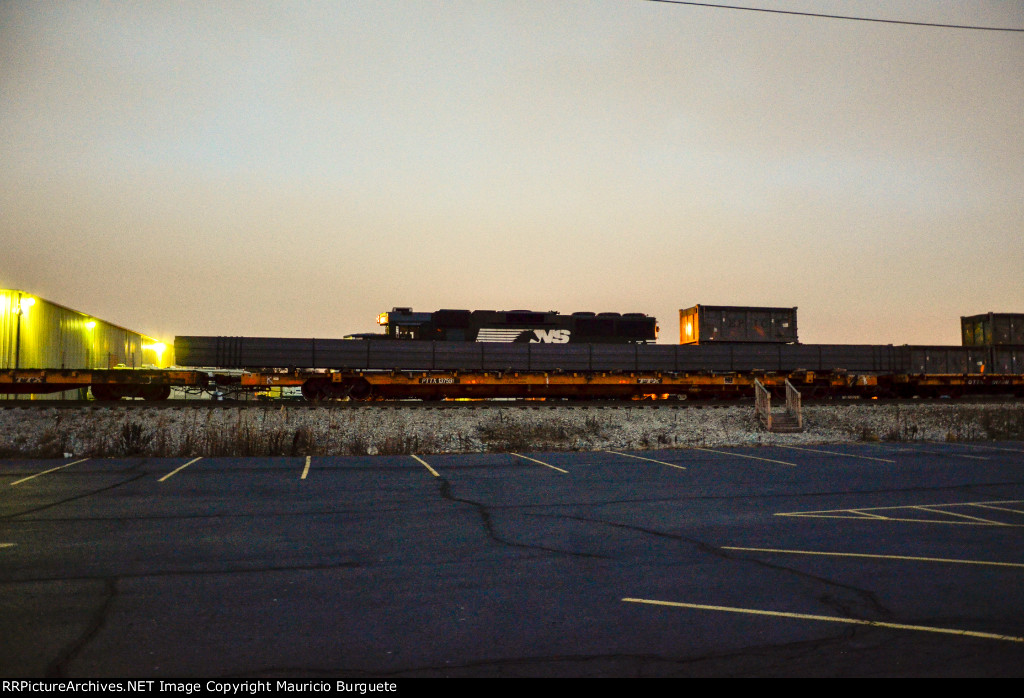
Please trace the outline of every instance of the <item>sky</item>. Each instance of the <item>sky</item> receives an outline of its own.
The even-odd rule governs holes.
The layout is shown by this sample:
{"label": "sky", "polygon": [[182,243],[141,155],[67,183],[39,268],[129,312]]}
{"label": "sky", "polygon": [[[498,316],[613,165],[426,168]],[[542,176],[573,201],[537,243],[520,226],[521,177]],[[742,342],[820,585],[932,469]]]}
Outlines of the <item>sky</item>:
{"label": "sky", "polygon": [[[179,335],[334,337],[375,330],[376,315],[393,307],[644,312],[658,317],[662,343],[678,342],[678,311],[696,304],[797,307],[801,342],[959,344],[959,316],[990,312],[1024,312],[1024,33],[909,26],[627,0],[394,0],[311,2],[0,2],[0,288],[20,289],[163,340]],[[729,0],[731,5],[923,22],[1024,28],[1024,0]]]}

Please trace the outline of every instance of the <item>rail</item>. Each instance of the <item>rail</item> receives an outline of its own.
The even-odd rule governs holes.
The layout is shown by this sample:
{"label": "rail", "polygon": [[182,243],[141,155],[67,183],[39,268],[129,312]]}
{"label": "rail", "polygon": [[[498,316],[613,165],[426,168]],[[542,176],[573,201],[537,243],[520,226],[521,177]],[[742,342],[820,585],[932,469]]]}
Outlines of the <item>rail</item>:
{"label": "rail", "polygon": [[791,418],[795,420],[797,429],[802,429],[802,398],[799,392],[788,379],[785,380],[786,392],[786,412]]}
{"label": "rail", "polygon": [[759,379],[754,379],[755,401],[755,416],[764,425],[767,430],[771,431],[772,427],[771,395]]}

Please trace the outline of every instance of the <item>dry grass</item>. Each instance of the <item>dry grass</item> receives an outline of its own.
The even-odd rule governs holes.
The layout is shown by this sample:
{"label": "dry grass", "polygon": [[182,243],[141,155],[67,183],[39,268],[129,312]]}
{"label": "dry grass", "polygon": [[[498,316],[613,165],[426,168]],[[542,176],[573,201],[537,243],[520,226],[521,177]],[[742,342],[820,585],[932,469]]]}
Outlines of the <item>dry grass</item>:
{"label": "dry grass", "polygon": [[[168,409],[142,413],[114,408],[86,408],[80,411],[11,412],[0,433],[0,457],[58,458],[66,455],[131,457],[390,455],[453,452],[498,452],[544,450],[588,450],[606,448],[668,448],[691,445],[772,443],[773,437],[759,430],[745,410],[714,412],[685,409],[663,412],[661,420],[642,410],[558,410],[490,409],[481,411],[351,410],[312,410],[269,406],[258,409]],[[903,405],[868,407],[813,408],[806,411],[807,436],[817,441],[904,441],[945,439],[951,441],[1024,440],[1024,403],[992,405]]]}
{"label": "dry grass", "polygon": [[499,411],[491,418],[477,427],[476,434],[487,450],[493,452],[513,452],[531,450],[571,450],[583,440],[603,437],[604,431],[601,422],[594,416],[587,416],[582,424],[563,418],[556,414],[545,415],[544,419],[516,418]]}

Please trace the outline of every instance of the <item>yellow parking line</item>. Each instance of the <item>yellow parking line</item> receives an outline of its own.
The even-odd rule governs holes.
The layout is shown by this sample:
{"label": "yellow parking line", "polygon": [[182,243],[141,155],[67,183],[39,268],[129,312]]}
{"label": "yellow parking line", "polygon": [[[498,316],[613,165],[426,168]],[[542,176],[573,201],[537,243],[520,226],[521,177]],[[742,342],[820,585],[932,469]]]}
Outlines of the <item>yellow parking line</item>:
{"label": "yellow parking line", "polygon": [[788,462],[765,458],[736,453],[696,447],[689,447],[695,450],[710,452],[723,455],[732,456],[776,463],[794,467],[798,464]]}
{"label": "yellow parking line", "polygon": [[[867,521],[903,522],[924,523],[946,525],[971,525],[980,526],[993,524],[986,524],[979,521],[944,520],[914,518],[888,517],[847,516],[796,512],[798,513],[777,513],[773,515],[780,516],[839,519]],[[1021,525],[1007,524],[994,524],[1008,527],[1022,527]]]}
{"label": "yellow parking line", "polygon": [[903,522],[928,523],[946,525],[973,525],[977,526],[994,525],[1006,527],[1022,527],[1022,525],[1009,524],[996,522],[987,523],[981,520],[973,521],[951,520],[919,519],[895,517],[887,517],[886,521]]}
{"label": "yellow parking line", "polygon": [[835,510],[835,512],[828,513],[798,512],[774,513],[778,516],[816,518],[828,518],[837,519],[858,520],[862,521],[867,520],[882,520],[893,521],[899,519],[891,519],[887,517],[870,517],[866,515],[862,516],[841,515],[844,513],[851,513],[846,510]]}
{"label": "yellow parking line", "polygon": [[821,449],[816,449],[784,445],[778,445],[777,443],[776,447],[812,452],[835,455],[844,457],[864,459],[890,463],[896,463],[895,460],[864,456],[839,452],[835,452]]}
{"label": "yellow parking line", "polygon": [[[795,514],[805,514],[828,513],[855,511],[861,513],[865,513],[869,511],[880,511],[900,509],[914,508],[915,505],[894,505],[896,506],[874,507],[862,507],[851,509],[821,510],[806,512],[792,512]],[[990,501],[960,502],[933,504],[917,505],[925,507],[929,506],[940,507],[978,505],[1017,504],[1024,503],[1024,500],[992,500]]]}
{"label": "yellow parking line", "polygon": [[842,623],[897,629],[957,635],[961,636],[1024,643],[1024,637],[1020,637],[956,629],[893,623],[886,622],[808,614],[719,606],[634,598],[622,598],[625,602],[735,613]]}
{"label": "yellow parking line", "polygon": [[88,457],[46,470],[10,483],[10,486],[14,486],[33,479],[42,475],[49,473],[89,460]]}
{"label": "yellow parking line", "polygon": [[850,509],[849,512],[854,513],[861,515],[865,517],[879,519],[887,519],[888,517],[876,514],[869,513],[865,511],[858,509]]}
{"label": "yellow parking line", "polygon": [[[959,513],[949,510],[953,507],[974,506],[1008,511],[1014,513],[1024,513],[1017,510],[995,505],[1020,505],[1023,500],[993,500],[989,501],[965,502],[879,507],[874,507],[796,512],[779,512],[774,515],[782,516],[871,520],[877,519],[885,521],[969,525],[994,525],[1008,527],[1023,527],[1019,524],[1005,523]],[[917,510],[942,515],[950,515],[944,519],[932,519],[910,518],[879,514],[874,512],[891,512],[901,510]],[[968,520],[953,520],[957,517]],[[849,516],[854,513],[858,516]]]}
{"label": "yellow parking line", "polygon": [[1024,514],[1024,510],[1013,509],[1006,507],[1001,507],[993,506],[989,504],[982,504],[969,504],[969,506],[974,506],[982,508],[993,509],[993,510],[1010,512],[1011,513]]}
{"label": "yellow parking line", "polygon": [[0,543],[0,548],[11,547],[15,546],[17,544],[13,543]]}
{"label": "yellow parking line", "polygon": [[305,465],[301,475],[299,479],[306,479],[310,468],[311,456],[307,456],[305,460]]}
{"label": "yellow parking line", "polygon": [[1005,526],[1009,525],[1003,523],[977,517],[961,514],[943,509],[933,508],[927,505],[912,506],[911,508],[915,509],[957,517],[961,517],[970,520],[993,525]]}
{"label": "yellow parking line", "polygon": [[996,566],[1024,568],[1024,563],[1017,563],[955,559],[909,556],[832,552],[779,549],[723,546],[723,549],[728,550],[791,554],[865,558],[931,562],[974,565]]}
{"label": "yellow parking line", "polygon": [[675,468],[684,470],[687,468],[678,465],[657,460],[625,453],[610,451],[606,451],[604,452],[642,460],[664,465]]}
{"label": "yellow parking line", "polygon": [[185,463],[161,478],[159,478],[158,482],[162,482],[168,479],[185,468],[201,459],[201,456]]}
{"label": "yellow parking line", "polygon": [[542,465],[562,473],[568,474],[568,471],[549,464],[542,461],[538,460],[516,453],[510,453],[510,455],[516,456]]}
{"label": "yellow parking line", "polygon": [[412,454],[411,457],[413,458],[423,465],[432,475],[436,477],[440,477],[438,472],[432,468],[429,464],[417,455]]}

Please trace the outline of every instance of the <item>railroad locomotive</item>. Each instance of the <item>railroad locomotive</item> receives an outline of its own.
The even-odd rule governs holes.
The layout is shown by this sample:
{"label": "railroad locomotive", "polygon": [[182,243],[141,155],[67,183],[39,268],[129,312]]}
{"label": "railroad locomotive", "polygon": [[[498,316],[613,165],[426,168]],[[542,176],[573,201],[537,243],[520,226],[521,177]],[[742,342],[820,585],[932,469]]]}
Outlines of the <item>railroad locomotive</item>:
{"label": "railroad locomotive", "polygon": [[556,311],[543,312],[524,310],[505,311],[444,309],[433,312],[415,312],[409,307],[397,307],[378,316],[377,323],[386,330],[380,334],[360,334],[348,336],[354,339],[390,339],[432,341],[568,344],[575,343],[648,343],[657,340],[658,330],[656,319],[642,313],[592,312],[575,312],[570,315],[563,315]]}

